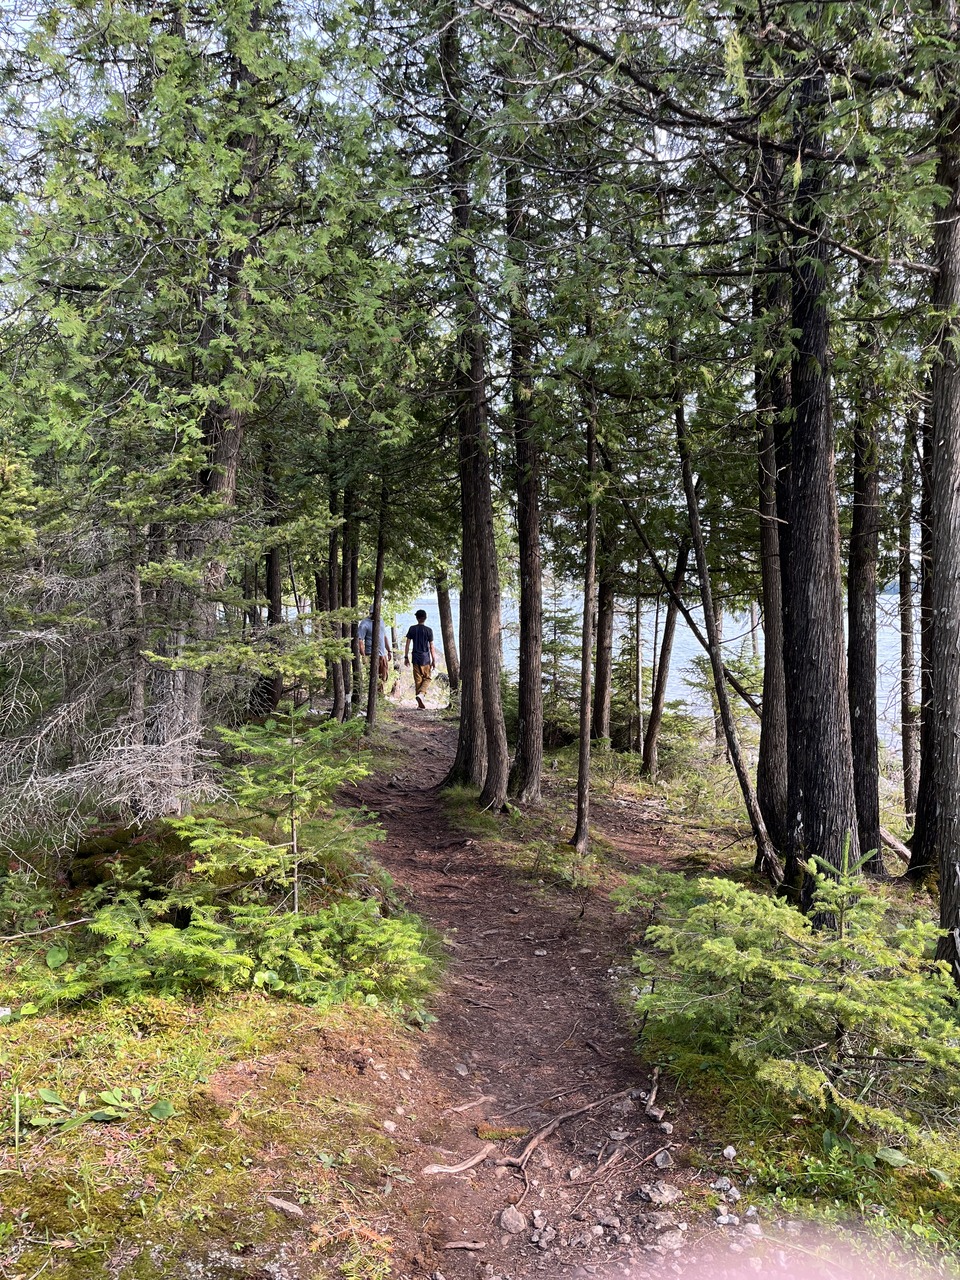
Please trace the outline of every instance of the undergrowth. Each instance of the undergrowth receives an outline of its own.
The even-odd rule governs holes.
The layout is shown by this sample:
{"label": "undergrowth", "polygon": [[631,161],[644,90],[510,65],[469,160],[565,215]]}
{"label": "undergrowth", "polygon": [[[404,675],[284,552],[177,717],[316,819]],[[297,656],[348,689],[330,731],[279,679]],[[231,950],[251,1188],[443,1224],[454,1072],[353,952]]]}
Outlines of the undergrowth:
{"label": "undergrowth", "polygon": [[838,878],[814,867],[818,884],[815,909],[827,923],[819,928],[787,903],[724,879],[649,871],[631,879],[619,895],[620,906],[644,924],[646,946],[637,954],[635,1008],[645,1056],[666,1065],[681,1089],[698,1095],[710,1125],[750,1155],[747,1163],[756,1178],[788,1206],[809,1203],[836,1213],[856,1211],[867,1221],[881,1220],[938,1247],[960,1252],[960,1151],[960,1031],[955,988],[946,967],[934,961],[937,928],[846,867]]}
{"label": "undergrowth", "polygon": [[27,1016],[54,1005],[117,996],[259,989],[321,1006],[352,1000],[421,1012],[436,968],[425,928],[398,906],[388,875],[368,858],[368,849],[382,835],[371,814],[337,803],[336,793],[368,772],[355,747],[357,728],[312,722],[305,713],[289,709],[281,716],[221,734],[232,755],[220,770],[224,801],[196,815],[158,822],[142,832],[118,826],[101,828],[72,861],[73,891],[23,860],[0,881],[0,928],[6,936],[2,974],[8,1019]]}

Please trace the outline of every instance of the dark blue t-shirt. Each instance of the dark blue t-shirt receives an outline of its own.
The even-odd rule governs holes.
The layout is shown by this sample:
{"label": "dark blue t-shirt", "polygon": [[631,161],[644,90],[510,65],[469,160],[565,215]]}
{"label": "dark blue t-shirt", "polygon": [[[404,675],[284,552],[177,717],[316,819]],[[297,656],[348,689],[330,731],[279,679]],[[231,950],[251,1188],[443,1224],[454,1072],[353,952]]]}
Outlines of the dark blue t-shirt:
{"label": "dark blue t-shirt", "polygon": [[421,624],[417,624],[410,627],[405,638],[412,641],[412,660],[414,664],[422,666],[430,665],[431,661],[430,645],[433,641],[433,633],[431,628]]}

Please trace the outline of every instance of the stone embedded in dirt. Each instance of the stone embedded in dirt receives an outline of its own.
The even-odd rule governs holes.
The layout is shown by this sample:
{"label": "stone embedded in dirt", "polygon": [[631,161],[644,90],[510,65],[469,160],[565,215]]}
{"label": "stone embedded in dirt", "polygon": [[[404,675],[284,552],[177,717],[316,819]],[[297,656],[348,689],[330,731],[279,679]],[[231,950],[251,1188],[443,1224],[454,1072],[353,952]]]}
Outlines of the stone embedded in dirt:
{"label": "stone embedded in dirt", "polygon": [[609,1137],[613,1142],[623,1142],[631,1136],[629,1131],[621,1129],[610,1130]]}
{"label": "stone embedded in dirt", "polygon": [[674,1164],[673,1159],[669,1151],[661,1151],[655,1156],[654,1163],[657,1168],[663,1169],[672,1168]]}
{"label": "stone embedded in dirt", "polygon": [[601,1227],[605,1227],[619,1231],[621,1226],[621,1220],[618,1216],[605,1212],[598,1212],[596,1215],[596,1221]]}
{"label": "stone embedded in dirt", "polygon": [[541,1250],[547,1250],[557,1237],[557,1232],[553,1227],[547,1226],[541,1232],[535,1233],[536,1239],[534,1241]]}
{"label": "stone embedded in dirt", "polygon": [[305,1211],[301,1206],[278,1197],[270,1196],[266,1196],[266,1203],[273,1208],[289,1217],[297,1219],[301,1219],[305,1217]]}
{"label": "stone embedded in dirt", "polygon": [[543,1228],[546,1224],[546,1215],[544,1211],[540,1209],[535,1209],[532,1214],[533,1224],[534,1228],[538,1230]]}
{"label": "stone embedded in dirt", "polygon": [[664,1121],[659,1124],[659,1130],[666,1135],[669,1136],[673,1134],[674,1128],[672,1123]]}
{"label": "stone embedded in dirt", "polygon": [[641,1197],[657,1206],[666,1206],[674,1203],[682,1197],[682,1193],[680,1189],[671,1184],[659,1181],[651,1185],[643,1184],[640,1189]]}
{"label": "stone embedded in dirt", "polygon": [[397,1128],[396,1122],[389,1120],[384,1120],[382,1124],[383,1129],[388,1133],[394,1133]]}
{"label": "stone embedded in dirt", "polygon": [[738,1215],[731,1213],[723,1212],[719,1212],[716,1220],[718,1226],[735,1226],[739,1225],[740,1220]]}
{"label": "stone embedded in dirt", "polygon": [[535,956],[544,957],[549,953],[544,949],[535,949],[533,953]]}
{"label": "stone embedded in dirt", "polygon": [[731,1181],[728,1177],[723,1176],[717,1178],[710,1184],[711,1189],[723,1192],[729,1191],[733,1185]]}
{"label": "stone embedded in dirt", "polygon": [[454,1070],[456,1074],[462,1077],[465,1077],[469,1075],[469,1067],[463,1063],[456,1063],[454,1066]]}
{"label": "stone embedded in dirt", "polygon": [[737,1149],[731,1145],[729,1145],[722,1150],[722,1157],[729,1161],[733,1161],[737,1155]]}
{"label": "stone embedded in dirt", "polygon": [[666,1250],[675,1252],[680,1250],[684,1246],[685,1240],[684,1234],[678,1230],[669,1230],[660,1235],[657,1242],[660,1247]]}
{"label": "stone embedded in dirt", "polygon": [[613,1104],[610,1109],[613,1113],[626,1115],[636,1111],[636,1104],[629,1098],[624,1098]]}
{"label": "stone embedded in dirt", "polygon": [[527,1229],[527,1218],[515,1206],[509,1205],[502,1212],[500,1216],[500,1225],[502,1229],[512,1235],[519,1234]]}
{"label": "stone embedded in dirt", "polygon": [[674,1214],[660,1211],[656,1211],[645,1215],[639,1219],[639,1224],[643,1227],[648,1227],[657,1231],[661,1231],[678,1227],[678,1221]]}
{"label": "stone embedded in dirt", "polygon": [[744,1224],[744,1233],[751,1237],[758,1238],[762,1238],[763,1234],[761,1226],[756,1222],[748,1222]]}
{"label": "stone embedded in dirt", "polygon": [[657,1123],[662,1122],[666,1113],[664,1109],[655,1106],[646,1108],[645,1114],[652,1120]]}
{"label": "stone embedded in dirt", "polygon": [[744,1222],[755,1223],[759,1221],[759,1213],[755,1205],[751,1204],[748,1207],[743,1216]]}
{"label": "stone embedded in dirt", "polygon": [[575,1180],[579,1179],[583,1171],[580,1166],[573,1166],[568,1172],[568,1176],[570,1180]]}
{"label": "stone embedded in dirt", "polygon": [[742,1198],[742,1194],[735,1186],[731,1186],[726,1194],[726,1199],[732,1203],[738,1203]]}

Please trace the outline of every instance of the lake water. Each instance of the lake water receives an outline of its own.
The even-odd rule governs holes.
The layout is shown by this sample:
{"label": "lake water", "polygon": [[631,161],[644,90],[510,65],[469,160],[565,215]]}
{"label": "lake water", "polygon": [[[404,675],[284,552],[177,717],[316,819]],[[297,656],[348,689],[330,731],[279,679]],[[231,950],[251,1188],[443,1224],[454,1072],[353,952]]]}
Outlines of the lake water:
{"label": "lake water", "polygon": [[[897,593],[882,593],[878,598],[878,734],[887,747],[898,749],[900,728],[899,679],[900,643]],[[667,700],[681,703],[694,715],[710,715],[710,704],[703,690],[690,685],[699,678],[693,660],[706,654],[683,619],[679,617],[668,679]],[[398,614],[396,622],[401,656],[405,632],[415,621],[415,611],[422,608],[428,613],[427,624],[433,628],[438,654],[442,648],[436,597],[426,594],[414,601],[409,610]],[[515,600],[505,598],[502,604],[504,664],[510,672],[516,672],[518,659],[518,609]],[[750,616],[726,614],[723,619],[725,652],[734,657],[746,646],[749,653],[752,648]],[[569,643],[579,647],[579,621],[581,604],[573,595],[566,593],[552,596],[545,606],[576,614]],[[643,612],[643,661],[648,670],[653,653],[655,608],[647,605]],[[459,601],[456,592],[450,592],[455,631],[459,629]],[[625,614],[617,614],[618,640],[626,631],[628,620]],[[762,629],[758,628],[757,642],[761,654],[763,650]],[[702,620],[699,610],[690,609],[700,625]],[[665,608],[661,608],[660,629]]]}

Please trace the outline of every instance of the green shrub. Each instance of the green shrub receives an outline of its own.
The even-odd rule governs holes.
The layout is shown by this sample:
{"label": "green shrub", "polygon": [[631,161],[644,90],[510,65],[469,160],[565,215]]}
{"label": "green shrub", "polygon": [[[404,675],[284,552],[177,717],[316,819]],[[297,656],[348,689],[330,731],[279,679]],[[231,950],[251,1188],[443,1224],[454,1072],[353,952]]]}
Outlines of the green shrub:
{"label": "green shrub", "polygon": [[426,932],[416,919],[396,910],[388,877],[363,855],[382,834],[369,813],[335,803],[335,790],[366,772],[351,750],[352,729],[311,723],[302,712],[291,710],[262,724],[222,733],[238,757],[223,776],[235,805],[228,823],[220,812],[157,823],[146,844],[142,835],[113,854],[103,881],[68,903],[79,923],[56,933],[38,932],[69,905],[38,889],[24,871],[7,877],[0,898],[0,918],[26,926],[8,953],[4,989],[17,1015],[58,1002],[155,992],[170,993],[262,989],[321,1006],[352,999],[418,1006],[431,984],[435,963],[426,952]]}
{"label": "green shrub", "polygon": [[892,1165],[909,1159],[887,1144],[912,1148],[937,1128],[955,1129],[960,1105],[960,1036],[955,987],[946,966],[933,960],[938,930],[926,921],[903,922],[894,919],[882,897],[848,871],[837,879],[817,871],[816,914],[829,923],[819,928],[785,901],[767,897],[724,879],[696,879],[658,873],[633,879],[621,894],[622,908],[647,912],[646,942],[652,947],[635,958],[643,982],[635,1003],[647,1039],[663,1054],[677,1053],[716,1075],[739,1077],[793,1111],[799,1110],[823,1127],[827,1149],[835,1141],[871,1146],[874,1155]]}

